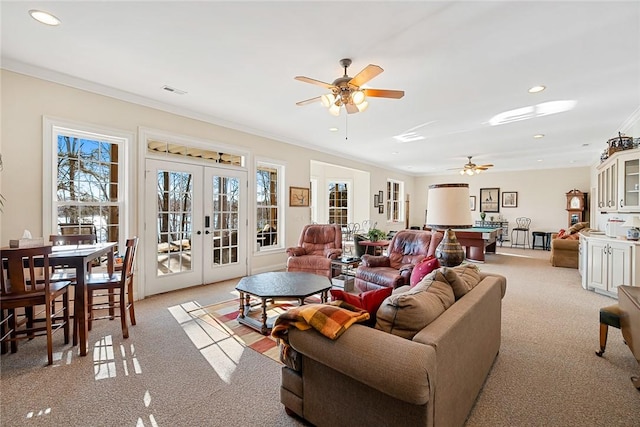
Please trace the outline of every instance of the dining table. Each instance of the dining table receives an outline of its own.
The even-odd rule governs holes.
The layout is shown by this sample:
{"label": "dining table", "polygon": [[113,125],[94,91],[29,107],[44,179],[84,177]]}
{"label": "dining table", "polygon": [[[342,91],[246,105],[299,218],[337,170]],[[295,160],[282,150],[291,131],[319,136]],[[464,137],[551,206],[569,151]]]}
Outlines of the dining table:
{"label": "dining table", "polygon": [[77,325],[77,330],[74,334],[73,339],[73,345],[79,345],[79,356],[86,356],[88,347],[88,324],[89,318],[88,314],[86,278],[89,272],[88,267],[89,263],[106,255],[107,257],[107,270],[110,275],[114,273],[114,249],[118,242],[108,242],[88,245],[61,245],[53,247],[49,260],[51,266],[56,267],[75,268],[74,315],[74,321]]}

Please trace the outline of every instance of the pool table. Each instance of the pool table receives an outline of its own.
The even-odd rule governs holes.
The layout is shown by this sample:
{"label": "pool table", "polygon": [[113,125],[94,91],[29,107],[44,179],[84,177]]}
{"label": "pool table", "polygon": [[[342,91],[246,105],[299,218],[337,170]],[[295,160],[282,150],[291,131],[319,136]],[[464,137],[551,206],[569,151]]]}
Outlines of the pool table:
{"label": "pool table", "polygon": [[460,244],[465,247],[466,253],[466,258],[471,261],[481,262],[485,262],[485,253],[496,253],[496,244],[501,233],[501,228],[471,227],[472,228],[458,229],[453,229]]}

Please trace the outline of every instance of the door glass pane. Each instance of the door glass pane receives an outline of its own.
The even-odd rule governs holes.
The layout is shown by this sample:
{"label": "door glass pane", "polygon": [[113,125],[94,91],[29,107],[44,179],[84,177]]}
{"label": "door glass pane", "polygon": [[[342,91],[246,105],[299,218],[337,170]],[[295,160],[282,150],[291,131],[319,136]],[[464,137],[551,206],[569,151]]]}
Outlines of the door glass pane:
{"label": "door glass pane", "polygon": [[205,214],[210,216],[212,222],[211,225],[212,231],[211,235],[213,240],[212,244],[213,250],[212,259],[213,265],[224,265],[233,264],[238,262],[238,237],[239,179],[234,177],[223,176],[217,175],[212,177],[212,207],[213,211]]}
{"label": "door glass pane", "polygon": [[158,170],[157,175],[157,261],[158,265],[157,275],[166,275],[191,270],[191,244],[192,218],[193,177],[191,173],[183,172],[164,171]]}

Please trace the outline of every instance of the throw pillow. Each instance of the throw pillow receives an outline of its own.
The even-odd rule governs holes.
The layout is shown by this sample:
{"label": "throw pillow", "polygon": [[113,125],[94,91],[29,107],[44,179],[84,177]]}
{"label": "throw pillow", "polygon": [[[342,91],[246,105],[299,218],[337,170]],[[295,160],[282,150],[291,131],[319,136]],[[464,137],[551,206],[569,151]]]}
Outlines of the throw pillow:
{"label": "throw pillow", "polygon": [[560,229],[556,237],[557,238],[563,238],[564,235],[565,237],[566,230],[564,229]]}
{"label": "throw pillow", "polygon": [[425,258],[417,264],[414,267],[411,273],[410,280],[410,286],[412,287],[418,284],[426,275],[430,273],[434,270],[440,267],[439,260],[432,255]]}
{"label": "throw pillow", "polygon": [[421,330],[433,321],[454,303],[455,299],[451,286],[442,282],[424,279],[416,286],[406,292],[392,295],[384,300],[377,313],[375,328],[404,338],[411,339]]}
{"label": "throw pillow", "polygon": [[370,320],[365,323],[375,324],[376,314],[380,306],[385,299],[392,294],[393,289],[387,287],[374,290],[366,291],[358,295],[351,294],[342,290],[336,289],[331,289],[332,301],[341,300],[358,308],[366,310],[370,315]]}
{"label": "throw pillow", "polygon": [[480,277],[478,267],[471,264],[465,264],[454,268],[443,267],[429,274],[425,279],[429,279],[444,282],[450,285],[457,300],[463,296],[480,282]]}

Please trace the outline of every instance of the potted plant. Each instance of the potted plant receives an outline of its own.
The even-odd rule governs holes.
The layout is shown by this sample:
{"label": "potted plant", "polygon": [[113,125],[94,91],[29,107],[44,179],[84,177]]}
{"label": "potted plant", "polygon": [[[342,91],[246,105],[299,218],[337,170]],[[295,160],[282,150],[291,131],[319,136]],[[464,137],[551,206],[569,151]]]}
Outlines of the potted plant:
{"label": "potted plant", "polygon": [[386,237],[386,233],[376,228],[372,228],[368,231],[367,236],[371,241],[375,241],[382,240]]}

